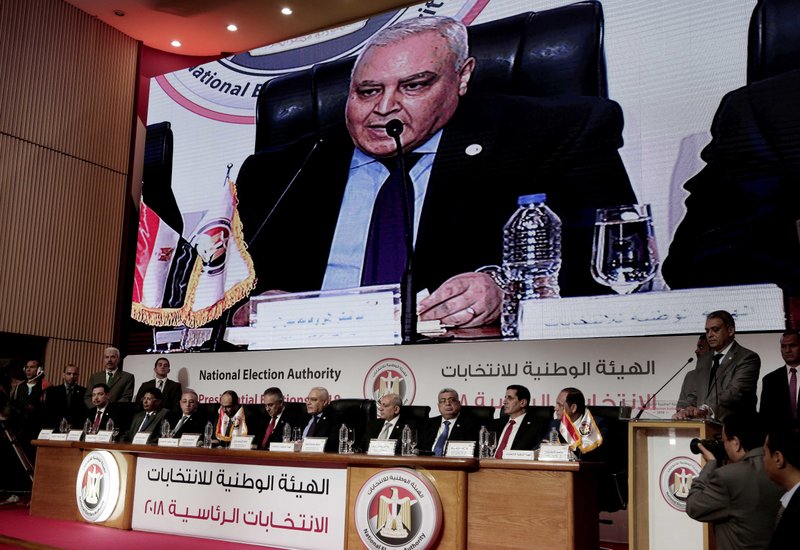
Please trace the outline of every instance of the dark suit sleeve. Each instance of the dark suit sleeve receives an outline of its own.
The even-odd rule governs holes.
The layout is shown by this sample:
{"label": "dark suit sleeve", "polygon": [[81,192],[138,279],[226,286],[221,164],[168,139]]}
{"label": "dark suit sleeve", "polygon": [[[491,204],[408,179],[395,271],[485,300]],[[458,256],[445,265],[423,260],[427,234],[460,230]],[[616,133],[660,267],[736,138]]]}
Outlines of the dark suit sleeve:
{"label": "dark suit sleeve", "polygon": [[119,401],[124,402],[132,402],[134,394],[135,379],[133,375],[129,373],[125,373],[130,375],[124,378],[125,386],[121,394]]}
{"label": "dark suit sleeve", "polygon": [[741,360],[738,360],[732,375],[725,387],[720,391],[718,404],[731,410],[736,410],[741,409],[743,405],[748,404],[748,400],[753,396],[751,404],[752,410],[755,411],[755,398],[760,368],[760,357],[755,352],[741,348],[745,352]]}

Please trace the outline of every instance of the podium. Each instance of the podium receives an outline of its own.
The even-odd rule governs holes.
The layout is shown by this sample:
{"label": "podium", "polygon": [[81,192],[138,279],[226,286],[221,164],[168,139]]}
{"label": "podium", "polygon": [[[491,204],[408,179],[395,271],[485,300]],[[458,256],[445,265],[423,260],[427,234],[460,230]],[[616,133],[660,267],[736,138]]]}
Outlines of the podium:
{"label": "podium", "polygon": [[712,421],[634,420],[629,423],[629,481],[630,485],[629,512],[629,542],[631,550],[664,550],[678,548],[714,550],[713,531],[708,524],[695,521],[686,514],[686,499],[692,481],[699,473],[702,467],[702,456],[690,453],[689,444],[693,438],[707,439],[721,433],[721,425]]}

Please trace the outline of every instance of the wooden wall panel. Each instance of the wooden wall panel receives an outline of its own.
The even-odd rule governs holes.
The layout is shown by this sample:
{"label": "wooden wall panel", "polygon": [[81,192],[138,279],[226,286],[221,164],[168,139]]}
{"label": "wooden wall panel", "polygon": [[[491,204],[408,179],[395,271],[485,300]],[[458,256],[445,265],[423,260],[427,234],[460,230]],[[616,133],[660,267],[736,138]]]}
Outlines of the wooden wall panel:
{"label": "wooden wall panel", "polygon": [[52,384],[58,384],[63,382],[63,367],[68,364],[75,364],[79,369],[79,385],[87,386],[90,375],[103,369],[103,353],[107,345],[94,343],[51,338],[48,343],[45,355],[46,379]]}

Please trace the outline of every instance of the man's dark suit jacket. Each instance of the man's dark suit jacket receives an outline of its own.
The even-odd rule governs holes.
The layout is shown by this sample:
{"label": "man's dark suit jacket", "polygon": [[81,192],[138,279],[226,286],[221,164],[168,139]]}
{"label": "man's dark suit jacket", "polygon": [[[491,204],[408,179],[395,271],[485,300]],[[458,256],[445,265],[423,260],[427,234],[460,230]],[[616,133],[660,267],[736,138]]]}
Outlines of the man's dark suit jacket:
{"label": "man's dark suit jacket", "polygon": [[[198,409],[179,429],[173,433],[174,437],[179,438],[185,434],[204,434],[205,428],[208,421],[208,418]],[[174,428],[183,416],[182,412],[176,412],[172,411],[168,416],[169,424]]]}
{"label": "man's dark suit jacket", "polygon": [[[710,386],[710,375],[714,353],[710,352],[699,356],[695,370],[694,387],[687,389],[687,405],[698,407],[706,403],[712,409],[717,420],[721,420],[731,412],[744,413],[744,414],[756,412],[757,388],[760,366],[760,358],[758,354],[734,342],[731,348],[722,360],[716,375],[716,383]],[[719,396],[715,395],[719,390]]]}
{"label": "man's dark suit jacket", "polygon": [[[123,434],[128,430],[130,424],[125,421],[123,412],[112,403],[108,403],[103,413],[98,430],[105,430],[109,419],[112,419],[116,428]],[[93,424],[97,413],[97,408],[94,407],[86,411],[86,419]]]}
{"label": "man's dark suit jacket", "polygon": [[784,288],[792,296],[800,295],[800,244],[796,222],[800,217],[800,112],[797,106],[800,95],[800,69],[754,83],[729,93],[723,98],[711,128],[712,141],[701,154],[707,166],[684,186],[690,194],[686,201],[687,212],[676,232],[662,270],[666,282],[673,288],[699,287],[772,282]]}
{"label": "man's dark suit jacket", "polygon": [[[532,413],[528,412],[524,417],[513,442],[509,448],[513,450],[532,450],[539,446],[540,442],[545,438],[549,424],[537,422]],[[505,416],[494,420],[493,426],[497,439],[497,448],[499,448],[503,436],[503,432],[510,418]]]}
{"label": "man's dark suit jacket", "polygon": [[800,490],[797,490],[793,496],[786,510],[784,511],[772,537],[768,550],[796,550],[798,546],[798,525],[800,525]]}
{"label": "man's dark suit jacket", "polygon": [[[636,202],[617,149],[621,146],[622,112],[616,103],[595,98],[549,100],[500,96],[462,98],[455,115],[446,125],[432,169],[419,224],[414,253],[416,288],[434,290],[455,274],[473,271],[481,266],[502,263],[502,228],[516,209],[519,194],[546,193],[548,206],[561,218],[563,261],[559,280],[563,296],[588,295],[608,292],[593,280],[589,270],[596,209]],[[256,293],[271,289],[291,291],[320,290],[348,176],[354,145],[343,124],[320,135],[302,139],[289,146],[254,154],[245,161],[237,177],[238,208],[258,279]],[[254,242],[253,237],[319,137],[321,142]],[[297,230],[299,217],[311,224],[313,234]]]}
{"label": "man's dark suit jacket", "polygon": [[[325,447],[325,452],[337,452],[339,441],[339,431],[344,421],[343,417],[330,407],[326,407],[320,414],[322,415],[317,422],[313,437],[326,437],[327,441]],[[304,430],[311,416],[306,416],[303,420],[301,427]],[[356,439],[358,438],[358,434],[356,434]]]}
{"label": "man's dark suit jacket", "polygon": [[[374,419],[370,419],[367,425],[361,441],[361,448],[365,453],[369,447],[369,443],[371,439],[378,438],[385,424],[383,419],[378,418]],[[402,431],[405,425],[409,426],[413,429],[417,429],[416,423],[411,419],[405,418],[403,414],[400,414],[397,421],[386,439],[392,439],[396,441],[396,448],[399,449],[402,435]],[[418,435],[418,447],[419,445],[419,433]]]}
{"label": "man's dark suit jacket", "polygon": [[[135,380],[133,375],[118,368],[117,372],[112,379],[109,387],[110,393],[109,401],[112,403],[121,402],[133,402]],[[87,408],[92,407],[91,394],[93,386],[97,384],[106,384],[107,376],[107,372],[104,370],[92,374],[87,388],[84,400]]]}
{"label": "man's dark suit jacket", "polygon": [[[787,424],[794,420],[791,409],[790,403],[789,386],[786,366],[785,365],[764,376],[762,380],[762,391],[759,404],[760,408],[759,411],[762,423],[765,427],[776,424]],[[800,384],[800,368],[798,368],[798,381]]]}
{"label": "man's dark suit jacket", "polygon": [[[154,417],[142,431],[151,434],[148,439],[148,443],[156,440],[161,434],[161,424],[168,416],[169,412],[166,408],[162,408],[154,412]],[[139,432],[139,428],[144,419],[146,412],[143,410],[134,415],[129,428],[121,441],[132,442],[135,436]]]}
{"label": "man's dark suit jacket", "polygon": [[[298,413],[298,411],[285,407],[268,439],[268,443],[278,443],[283,441],[283,432],[284,426],[288,424],[292,428],[297,427],[304,428],[307,421],[306,415]],[[253,441],[257,445],[259,449],[268,450],[268,446],[263,448],[262,443],[265,434],[271,421],[271,417],[265,413],[260,417],[258,425],[253,433],[255,436]]]}
{"label": "man's dark suit jacket", "polygon": [[[477,441],[480,428],[473,418],[462,413],[457,417],[455,425],[451,423],[448,441]],[[425,424],[419,436],[419,441],[418,446],[421,451],[432,452],[436,441],[436,436],[443,421],[443,417],[439,415],[428,420]]]}
{"label": "man's dark suit jacket", "polygon": [[86,415],[87,410],[84,401],[85,387],[75,384],[72,389],[72,395],[68,405],[66,386],[63,383],[58,385],[48,387],[45,391],[45,399],[46,423],[47,427],[57,429],[62,418],[66,418],[72,428],[81,428]]}
{"label": "man's dark suit jacket", "polygon": [[[164,384],[163,397],[161,406],[171,411],[180,411],[179,403],[182,393],[182,387],[180,383],[167,379]],[[156,381],[153,379],[143,383],[139,388],[136,395],[135,401],[138,407],[141,407],[141,400],[147,390],[156,387]]]}

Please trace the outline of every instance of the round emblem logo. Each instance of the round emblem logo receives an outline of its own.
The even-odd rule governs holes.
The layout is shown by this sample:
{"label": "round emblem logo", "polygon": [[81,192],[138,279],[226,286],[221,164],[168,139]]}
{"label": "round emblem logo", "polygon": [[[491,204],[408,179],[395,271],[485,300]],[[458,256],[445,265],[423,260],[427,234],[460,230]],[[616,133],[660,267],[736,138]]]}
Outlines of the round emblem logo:
{"label": "round emblem logo", "polygon": [[659,479],[660,490],[663,498],[672,508],[681,512],[685,512],[686,508],[686,500],[693,481],[700,473],[700,465],[694,459],[687,457],[676,457],[667,462],[662,469]]}
{"label": "round emblem logo", "polygon": [[120,474],[118,464],[112,453],[108,451],[91,451],[83,460],[78,471],[76,483],[76,499],[79,512],[87,522],[102,522],[107,520],[113,512],[116,506],[120,490]]}
{"label": "round emblem logo", "polygon": [[404,362],[395,358],[385,358],[374,364],[369,370],[365,378],[363,392],[364,398],[377,400],[388,393],[395,393],[400,396],[404,405],[412,404],[414,400],[416,391],[416,384],[414,375],[410,367]]}
{"label": "round emblem logo", "polygon": [[395,549],[422,549],[435,546],[442,526],[442,505],[437,491],[431,482],[424,476],[413,470],[405,468],[383,470],[368,479],[360,489],[356,499],[355,510],[355,523],[360,539],[366,547],[378,550]]}

